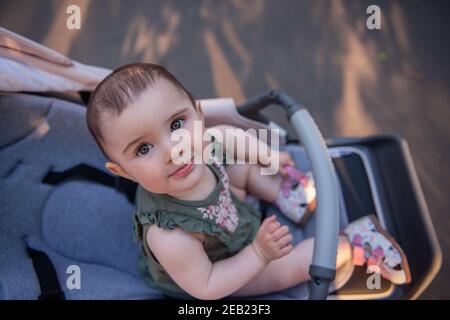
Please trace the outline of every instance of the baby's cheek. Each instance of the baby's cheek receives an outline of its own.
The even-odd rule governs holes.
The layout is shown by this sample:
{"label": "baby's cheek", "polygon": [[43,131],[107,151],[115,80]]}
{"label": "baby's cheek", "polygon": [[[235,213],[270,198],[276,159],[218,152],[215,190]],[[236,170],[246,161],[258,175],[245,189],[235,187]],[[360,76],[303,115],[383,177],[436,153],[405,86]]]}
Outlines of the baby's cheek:
{"label": "baby's cheek", "polygon": [[143,177],[140,182],[141,186],[145,188],[147,190],[151,192],[158,193],[166,193],[167,185],[167,180],[163,175],[156,173],[158,172],[152,172],[154,173],[149,173]]}

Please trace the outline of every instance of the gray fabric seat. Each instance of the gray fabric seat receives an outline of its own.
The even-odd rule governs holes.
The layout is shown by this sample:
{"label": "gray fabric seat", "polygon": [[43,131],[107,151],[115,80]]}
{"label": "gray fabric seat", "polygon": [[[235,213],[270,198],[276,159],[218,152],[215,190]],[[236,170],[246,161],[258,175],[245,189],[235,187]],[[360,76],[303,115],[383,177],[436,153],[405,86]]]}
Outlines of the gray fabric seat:
{"label": "gray fabric seat", "polygon": [[[83,106],[53,98],[24,94],[12,94],[0,93],[0,299],[36,299],[40,293],[39,283],[31,261],[26,252],[26,246],[45,252],[54,264],[59,281],[67,299],[159,299],[165,297],[157,290],[147,287],[138,274],[139,243],[133,241],[132,217],[134,208],[122,194],[109,187],[81,180],[68,181],[56,186],[43,184],[42,180],[49,170],[63,171],[80,163],[85,163],[104,171],[105,160],[92,139],[86,126]],[[303,299],[308,297],[308,285],[304,284],[279,293],[256,297],[260,299]],[[69,276],[66,272],[69,265],[78,265],[81,270],[81,289],[68,289],[65,282]],[[295,237],[295,242],[312,235],[312,220],[303,231],[297,228],[280,215],[281,220],[288,224]],[[308,164],[301,147],[290,147],[300,168],[307,169]]]}
{"label": "gray fabric seat", "polygon": [[[41,184],[42,179],[50,169],[61,171],[80,163],[85,163],[103,170],[104,159],[91,138],[85,123],[84,108],[78,105],[55,99],[22,94],[1,94],[0,99],[0,137],[0,209],[0,279],[1,297],[8,299],[36,299],[40,293],[39,284],[31,261],[26,254],[25,243],[48,254],[54,265],[61,285],[68,299],[153,298],[161,297],[160,293],[145,286],[140,279],[137,268],[139,245],[133,241],[132,226],[133,207],[123,195],[111,188],[83,181],[71,181],[55,186]],[[78,265],[81,269],[81,290],[68,290],[65,285],[67,277],[66,271],[69,265]]]}

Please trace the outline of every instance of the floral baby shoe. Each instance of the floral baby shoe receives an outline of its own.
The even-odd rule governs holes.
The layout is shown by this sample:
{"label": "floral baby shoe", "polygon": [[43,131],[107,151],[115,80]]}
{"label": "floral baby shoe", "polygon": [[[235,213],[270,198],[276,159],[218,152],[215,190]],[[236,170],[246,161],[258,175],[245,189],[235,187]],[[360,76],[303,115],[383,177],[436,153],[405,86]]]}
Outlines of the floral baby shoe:
{"label": "floral baby shoe", "polygon": [[285,216],[300,226],[303,226],[316,208],[316,191],[313,177],[310,171],[304,174],[292,166],[283,167],[288,175],[288,176],[283,182],[275,203],[276,205]]}
{"label": "floral baby shoe", "polygon": [[411,282],[411,276],[409,267],[406,256],[398,243],[383,229],[374,215],[370,215],[361,218],[353,222],[346,228],[344,232],[347,236],[353,248],[353,263],[359,267],[367,263],[368,271],[381,273],[381,276],[395,284],[402,284]]}

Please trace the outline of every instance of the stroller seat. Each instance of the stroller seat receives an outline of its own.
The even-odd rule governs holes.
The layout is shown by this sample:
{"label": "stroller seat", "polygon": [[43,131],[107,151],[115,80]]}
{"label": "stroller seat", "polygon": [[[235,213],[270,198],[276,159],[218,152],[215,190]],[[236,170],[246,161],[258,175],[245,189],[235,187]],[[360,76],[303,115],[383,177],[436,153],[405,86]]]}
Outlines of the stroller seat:
{"label": "stroller seat", "polygon": [[[147,287],[139,275],[138,262],[140,248],[139,243],[133,241],[132,216],[135,208],[126,196],[113,188],[83,179],[71,179],[58,184],[44,183],[49,172],[61,172],[81,164],[106,172],[104,167],[105,159],[98,149],[85,124],[85,108],[81,105],[58,99],[27,94],[5,94],[0,94],[1,131],[0,144],[1,207],[0,218],[0,299],[36,299],[40,294],[40,285],[38,275],[27,252],[27,248],[44,252],[53,264],[61,289],[67,299],[160,299],[165,297],[157,290]],[[253,297],[260,299],[304,299],[308,297],[308,289],[306,284],[289,289],[282,293]],[[81,273],[81,289],[70,289],[65,285],[71,274],[69,266],[79,266]],[[296,243],[313,232],[311,227],[304,230],[297,229],[281,215],[281,220],[293,229]],[[297,157],[305,156],[298,152]],[[305,163],[303,158],[299,163]]]}
{"label": "stroller seat", "polygon": [[[97,147],[86,126],[84,105],[56,98],[22,93],[0,93],[0,195],[0,299],[37,299],[42,293],[45,282],[53,268],[58,288],[50,288],[60,297],[62,292],[67,299],[162,299],[166,297],[155,288],[148,287],[140,277],[138,267],[140,244],[133,241],[134,193],[119,192],[121,186],[109,181],[114,179],[104,168],[105,159]],[[328,297],[340,299],[415,297],[427,286],[440,267],[441,255],[405,141],[398,137],[386,136],[365,138],[338,138],[326,140],[337,172],[340,201],[340,227],[344,227],[351,221],[368,214],[376,214],[382,224],[401,244],[410,261],[413,282],[405,286],[396,286],[384,281],[379,289],[369,290],[366,284],[367,275],[364,268],[356,268],[348,284]],[[258,123],[237,114],[233,99],[208,99],[201,101],[204,108],[207,125],[214,125],[221,119],[220,110],[229,115],[228,122],[243,128],[258,127]],[[271,206],[263,214],[277,214],[281,223],[288,225],[294,237],[294,244],[314,235],[314,214],[303,229],[297,227]],[[280,292],[247,298],[252,299],[306,299],[310,296],[308,282]],[[79,167],[94,169],[98,181],[75,177],[55,182],[48,178]],[[311,168],[303,148],[294,141],[282,147],[290,152],[299,169],[305,171]],[[80,270],[80,289],[68,286],[74,265]],[[51,267],[42,268],[33,258],[33,251],[45,254]],[[212,109],[207,106],[217,105],[221,108]]]}
{"label": "stroller seat", "polygon": [[[32,261],[27,254],[27,247],[47,253],[54,266],[61,286],[67,298],[74,299],[155,298],[161,295],[147,288],[139,278],[137,267],[139,247],[133,240],[131,218],[133,208],[123,195],[110,188],[80,180],[72,181],[56,186],[42,183],[43,179],[50,170],[62,171],[66,168],[83,163],[103,170],[104,160],[90,136],[85,123],[84,108],[75,104],[55,99],[23,94],[1,94],[0,99],[1,125],[0,160],[1,191],[0,236],[0,299],[36,299],[40,293],[40,286]],[[81,290],[68,290],[66,286],[67,268],[72,265],[78,265],[81,271]]]}

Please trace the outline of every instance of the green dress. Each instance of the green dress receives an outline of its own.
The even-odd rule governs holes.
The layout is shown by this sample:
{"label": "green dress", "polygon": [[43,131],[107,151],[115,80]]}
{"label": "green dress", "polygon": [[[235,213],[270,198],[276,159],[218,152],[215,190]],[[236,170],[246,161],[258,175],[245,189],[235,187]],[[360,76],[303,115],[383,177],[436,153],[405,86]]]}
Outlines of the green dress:
{"label": "green dress", "polygon": [[186,201],[177,199],[168,195],[150,193],[139,185],[136,195],[136,211],[134,217],[135,235],[142,245],[140,264],[140,271],[149,286],[157,288],[170,297],[184,299],[193,299],[190,295],[176,284],[151,252],[145,242],[145,234],[151,224],[155,224],[161,228],[171,230],[178,226],[187,232],[200,233],[204,235],[203,247],[211,262],[217,261],[231,257],[251,243],[255,237],[261,223],[261,213],[254,208],[238,199],[229,189],[228,178],[222,165],[214,163],[208,166],[214,174],[218,182],[214,189],[206,199],[199,201]]}

